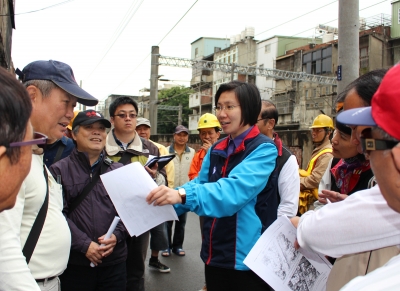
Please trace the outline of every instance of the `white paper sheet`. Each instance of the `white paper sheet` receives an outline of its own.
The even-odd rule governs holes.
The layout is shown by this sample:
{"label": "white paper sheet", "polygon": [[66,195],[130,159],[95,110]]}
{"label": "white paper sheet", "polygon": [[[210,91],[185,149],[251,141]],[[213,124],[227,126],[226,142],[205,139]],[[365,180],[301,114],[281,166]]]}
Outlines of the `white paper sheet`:
{"label": "white paper sheet", "polygon": [[302,249],[298,251],[294,249],[294,242],[296,238],[296,229],[286,216],[281,216],[266,230],[254,246],[244,261],[244,263],[266,282],[275,290],[284,291],[293,291],[297,290],[306,291],[324,291],[326,288],[326,282],[332,266],[323,255],[312,253]]}
{"label": "white paper sheet", "polygon": [[152,189],[158,186],[139,162],[135,162],[107,173],[100,176],[105,187],[120,217],[131,236],[137,236],[166,221],[173,220],[178,220],[176,213],[172,206],[173,205],[159,206],[148,205],[145,199]]}

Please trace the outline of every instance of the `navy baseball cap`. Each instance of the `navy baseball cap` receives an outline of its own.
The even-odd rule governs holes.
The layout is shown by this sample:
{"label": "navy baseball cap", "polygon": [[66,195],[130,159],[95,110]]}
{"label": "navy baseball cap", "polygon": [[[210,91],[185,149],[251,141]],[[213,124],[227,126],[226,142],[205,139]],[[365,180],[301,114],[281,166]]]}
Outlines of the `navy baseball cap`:
{"label": "navy baseball cap", "polygon": [[53,60],[47,61],[36,61],[32,62],[25,66],[22,72],[17,68],[16,72],[18,75],[20,80],[24,83],[31,80],[48,80],[53,82],[59,87],[68,93],[78,98],[78,102],[84,105],[90,106],[94,106],[98,104],[98,99],[97,99],[79,87],[75,80],[72,68],[68,65],[62,62],[57,61]]}
{"label": "navy baseball cap", "polygon": [[78,113],[74,120],[72,125],[72,129],[79,125],[87,125],[92,124],[99,121],[100,122],[107,128],[111,128],[111,124],[109,120],[105,119],[103,115],[101,113],[97,112],[94,110],[85,110],[87,111],[82,111]]}

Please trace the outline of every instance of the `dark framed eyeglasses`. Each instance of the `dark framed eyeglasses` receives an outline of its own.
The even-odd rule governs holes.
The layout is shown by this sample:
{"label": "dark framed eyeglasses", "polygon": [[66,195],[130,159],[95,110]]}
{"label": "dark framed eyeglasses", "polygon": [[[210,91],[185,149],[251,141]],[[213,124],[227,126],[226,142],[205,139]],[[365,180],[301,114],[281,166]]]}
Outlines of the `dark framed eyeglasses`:
{"label": "dark framed eyeglasses", "polygon": [[36,132],[34,134],[34,139],[27,141],[16,142],[10,143],[8,147],[10,148],[12,147],[29,146],[34,145],[38,145],[39,148],[44,148],[46,145],[48,137],[42,133]]}
{"label": "dark framed eyeglasses", "polygon": [[380,139],[373,139],[371,135],[371,128],[368,128],[363,130],[360,137],[361,145],[363,152],[369,154],[370,151],[379,150],[385,150],[394,148],[398,143],[397,141],[393,141]]}
{"label": "dark framed eyeglasses", "polygon": [[122,119],[125,119],[128,115],[130,119],[133,119],[137,117],[137,114],[129,113],[130,114],[122,113],[121,114],[117,114],[114,116],[117,116]]}

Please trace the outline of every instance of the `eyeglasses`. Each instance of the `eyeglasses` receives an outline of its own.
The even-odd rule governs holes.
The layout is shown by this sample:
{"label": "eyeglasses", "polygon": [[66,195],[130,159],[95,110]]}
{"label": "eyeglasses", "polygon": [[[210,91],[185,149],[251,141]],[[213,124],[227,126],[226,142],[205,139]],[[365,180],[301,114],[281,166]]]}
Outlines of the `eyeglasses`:
{"label": "eyeglasses", "polygon": [[214,110],[217,112],[219,112],[223,110],[227,111],[231,111],[235,109],[236,107],[240,107],[240,105],[228,105],[224,106],[218,105],[219,106],[214,106]]}
{"label": "eyeglasses", "polygon": [[361,134],[360,138],[362,149],[364,153],[369,154],[370,151],[379,150],[385,150],[394,148],[398,143],[397,141],[393,141],[380,139],[373,139],[371,136],[371,128],[366,128],[368,129],[363,130]]}
{"label": "eyeglasses", "polygon": [[117,116],[122,119],[126,119],[126,118],[128,115],[130,119],[133,119],[137,117],[137,114],[129,113],[131,114],[122,113],[121,114],[117,114],[114,116]]}
{"label": "eyeglasses", "polygon": [[47,141],[48,137],[45,135],[41,133],[37,132],[34,133],[34,138],[33,140],[17,142],[10,143],[8,147],[10,148],[12,147],[29,146],[34,145],[38,145],[38,147],[43,148],[46,146]]}

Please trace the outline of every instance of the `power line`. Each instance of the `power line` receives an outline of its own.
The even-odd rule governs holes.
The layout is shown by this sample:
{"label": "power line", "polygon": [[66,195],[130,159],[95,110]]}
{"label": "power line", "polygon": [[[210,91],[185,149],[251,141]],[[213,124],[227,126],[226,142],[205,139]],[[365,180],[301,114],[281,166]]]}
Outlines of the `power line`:
{"label": "power line", "polygon": [[256,36],[266,32],[283,25],[289,23],[293,21],[309,14],[332,4],[336,2],[338,2],[338,0],[336,0],[334,1],[329,3],[313,10],[299,16],[285,22],[271,28],[264,31],[260,33],[256,34]]}
{"label": "power line", "polygon": [[[384,0],[380,2],[379,2],[363,8],[358,11],[362,11],[367,9],[385,2],[390,1],[388,0]],[[289,37],[294,37],[298,35],[308,31],[316,27],[311,27],[313,28],[310,28],[295,34]],[[335,18],[335,19],[328,21],[322,24],[327,24],[332,22],[338,20],[338,18]],[[250,53],[251,52],[247,52],[237,56],[238,59],[241,56],[243,56]],[[284,40],[283,39],[272,43],[270,44],[275,44],[280,42]],[[274,28],[278,27],[286,23],[292,21],[290,20],[286,22],[275,27]],[[292,41],[294,42],[287,43],[287,45],[293,43],[297,41]],[[256,51],[260,49],[265,48],[263,47],[259,47]],[[321,7],[317,9],[316,10],[323,8]],[[266,30],[267,31],[272,29],[273,28]],[[310,12],[306,13],[307,14]],[[330,4],[332,4],[331,2]],[[258,33],[257,35],[259,35]],[[311,36],[310,38],[312,38]]]}
{"label": "power line", "polygon": [[178,21],[171,29],[161,40],[158,44],[159,46],[161,43],[169,34],[179,23],[186,15],[198,1],[199,0],[196,0],[192,5],[185,13]]}
{"label": "power line", "polygon": [[136,9],[132,12],[137,1],[133,2],[124,18],[120,23],[113,35],[104,54],[93,70],[90,73],[86,79],[90,78],[90,77],[96,70],[107,55],[114,45],[117,40],[131,20],[138,10],[142,4],[144,0],[141,0]]}
{"label": "power line", "polygon": [[[39,9],[31,11],[24,12],[20,13],[16,13],[13,15],[20,15],[32,13],[37,12],[48,9],[54,7],[65,4],[69,2],[73,1],[75,0],[69,0],[62,2],[49,6]],[[1,16],[11,16],[8,14],[4,15],[0,15]]]}
{"label": "power line", "polygon": [[[123,84],[140,66],[151,54],[152,53],[148,53],[144,59],[140,62],[138,66],[136,66],[134,70],[130,73],[128,74],[126,78],[115,87],[112,91],[113,91]],[[196,0],[191,6],[178,21],[172,28],[171,30],[167,32],[167,33],[161,40],[158,44],[159,45],[169,34],[179,23],[187,14],[198,1],[199,0]]]}

